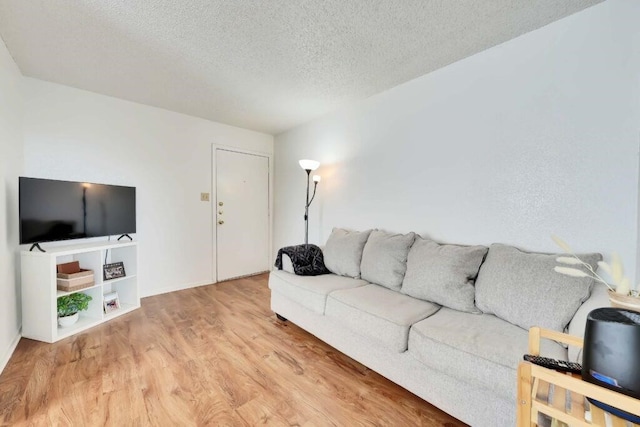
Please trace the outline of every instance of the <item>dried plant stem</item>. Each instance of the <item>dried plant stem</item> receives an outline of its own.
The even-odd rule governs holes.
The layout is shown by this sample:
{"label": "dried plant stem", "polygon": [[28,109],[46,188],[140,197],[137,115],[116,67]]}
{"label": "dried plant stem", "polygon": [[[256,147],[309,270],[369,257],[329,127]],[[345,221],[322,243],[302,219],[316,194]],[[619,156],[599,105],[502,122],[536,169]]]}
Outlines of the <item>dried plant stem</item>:
{"label": "dried plant stem", "polygon": [[615,292],[615,289],[610,286],[610,284],[605,281],[602,277],[598,275],[590,264],[586,263],[579,258],[574,254],[572,253],[568,253],[577,260],[584,266],[587,268],[592,275],[591,277],[596,280],[606,285],[608,289]]}

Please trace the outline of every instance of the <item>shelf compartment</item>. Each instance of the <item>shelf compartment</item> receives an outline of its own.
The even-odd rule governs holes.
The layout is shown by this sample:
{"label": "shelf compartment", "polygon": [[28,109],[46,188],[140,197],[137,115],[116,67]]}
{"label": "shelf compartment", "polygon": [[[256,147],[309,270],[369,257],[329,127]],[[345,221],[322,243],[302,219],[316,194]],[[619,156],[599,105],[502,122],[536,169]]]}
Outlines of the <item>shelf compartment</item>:
{"label": "shelf compartment", "polygon": [[58,324],[57,331],[57,339],[62,339],[68,337],[84,330],[88,329],[101,323],[103,319],[88,316],[80,315],[78,320],[75,324],[68,327],[60,327]]}
{"label": "shelf compartment", "polygon": [[[125,272],[127,276],[135,276],[137,273],[137,248],[134,246],[124,246],[120,247],[115,247],[108,250],[108,254],[106,254],[106,262],[107,264],[111,263],[122,262],[124,266]],[[105,258],[103,255],[103,262]]]}
{"label": "shelf compartment", "polygon": [[102,263],[100,257],[100,251],[95,251],[93,252],[86,252],[75,254],[71,254],[59,255],[55,257],[56,261],[56,265],[74,261],[78,261],[81,269],[92,270],[94,274],[94,283],[99,284],[102,280]]}
{"label": "shelf compartment", "polygon": [[118,281],[112,281],[103,284],[103,295],[114,291],[118,293],[118,297],[121,304],[132,305],[139,305],[140,299],[136,280],[135,276],[117,279],[114,279]]}

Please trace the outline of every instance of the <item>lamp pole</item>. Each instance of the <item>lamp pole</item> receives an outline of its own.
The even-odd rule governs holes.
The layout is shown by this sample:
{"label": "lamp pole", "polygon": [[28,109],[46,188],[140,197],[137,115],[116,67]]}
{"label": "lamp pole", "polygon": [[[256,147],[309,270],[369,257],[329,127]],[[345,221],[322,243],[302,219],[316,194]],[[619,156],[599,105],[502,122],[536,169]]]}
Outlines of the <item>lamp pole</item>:
{"label": "lamp pole", "polygon": [[315,170],[319,167],[319,162],[312,160],[303,159],[298,162],[307,175],[307,185],[306,189],[305,210],[304,218],[305,224],[305,245],[308,245],[308,218],[309,208],[315,196],[318,182],[320,181],[320,176],[315,174],[313,178],[314,186],[313,193],[310,200],[309,198],[310,188],[310,171]]}
{"label": "lamp pole", "polygon": [[[305,169],[307,176],[306,198],[305,209],[304,222],[305,220],[305,245],[308,245],[308,212],[310,204],[309,198],[310,176],[311,169]],[[314,188],[314,197],[315,195],[315,186]]]}

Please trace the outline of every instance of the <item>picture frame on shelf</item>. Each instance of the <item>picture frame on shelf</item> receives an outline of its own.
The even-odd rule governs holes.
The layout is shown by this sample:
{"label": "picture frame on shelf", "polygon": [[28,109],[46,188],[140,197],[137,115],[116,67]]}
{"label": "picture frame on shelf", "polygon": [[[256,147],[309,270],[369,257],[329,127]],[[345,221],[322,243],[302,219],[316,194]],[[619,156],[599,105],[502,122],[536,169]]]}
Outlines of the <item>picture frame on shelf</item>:
{"label": "picture frame on shelf", "polygon": [[127,276],[126,275],[125,270],[123,262],[114,262],[116,263],[105,264],[103,267],[103,278],[105,281],[123,277]]}
{"label": "picture frame on shelf", "polygon": [[114,291],[104,295],[103,298],[104,313],[107,314],[121,308],[119,298],[117,293],[118,292]]}

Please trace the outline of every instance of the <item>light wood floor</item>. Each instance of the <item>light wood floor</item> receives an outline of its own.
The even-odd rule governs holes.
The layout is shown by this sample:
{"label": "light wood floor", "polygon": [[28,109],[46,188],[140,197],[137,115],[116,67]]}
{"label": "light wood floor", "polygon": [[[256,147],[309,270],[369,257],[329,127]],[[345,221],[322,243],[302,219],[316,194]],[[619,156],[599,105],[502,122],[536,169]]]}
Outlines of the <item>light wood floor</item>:
{"label": "light wood floor", "polygon": [[339,426],[363,425],[410,426],[418,425],[455,427],[463,424],[346,356],[289,322],[279,322],[270,310],[266,274],[142,299],[141,309],[57,343],[47,344],[23,338],[0,378],[0,425],[136,426],[141,425],[177,426],[202,425],[250,426],[254,425]]}

